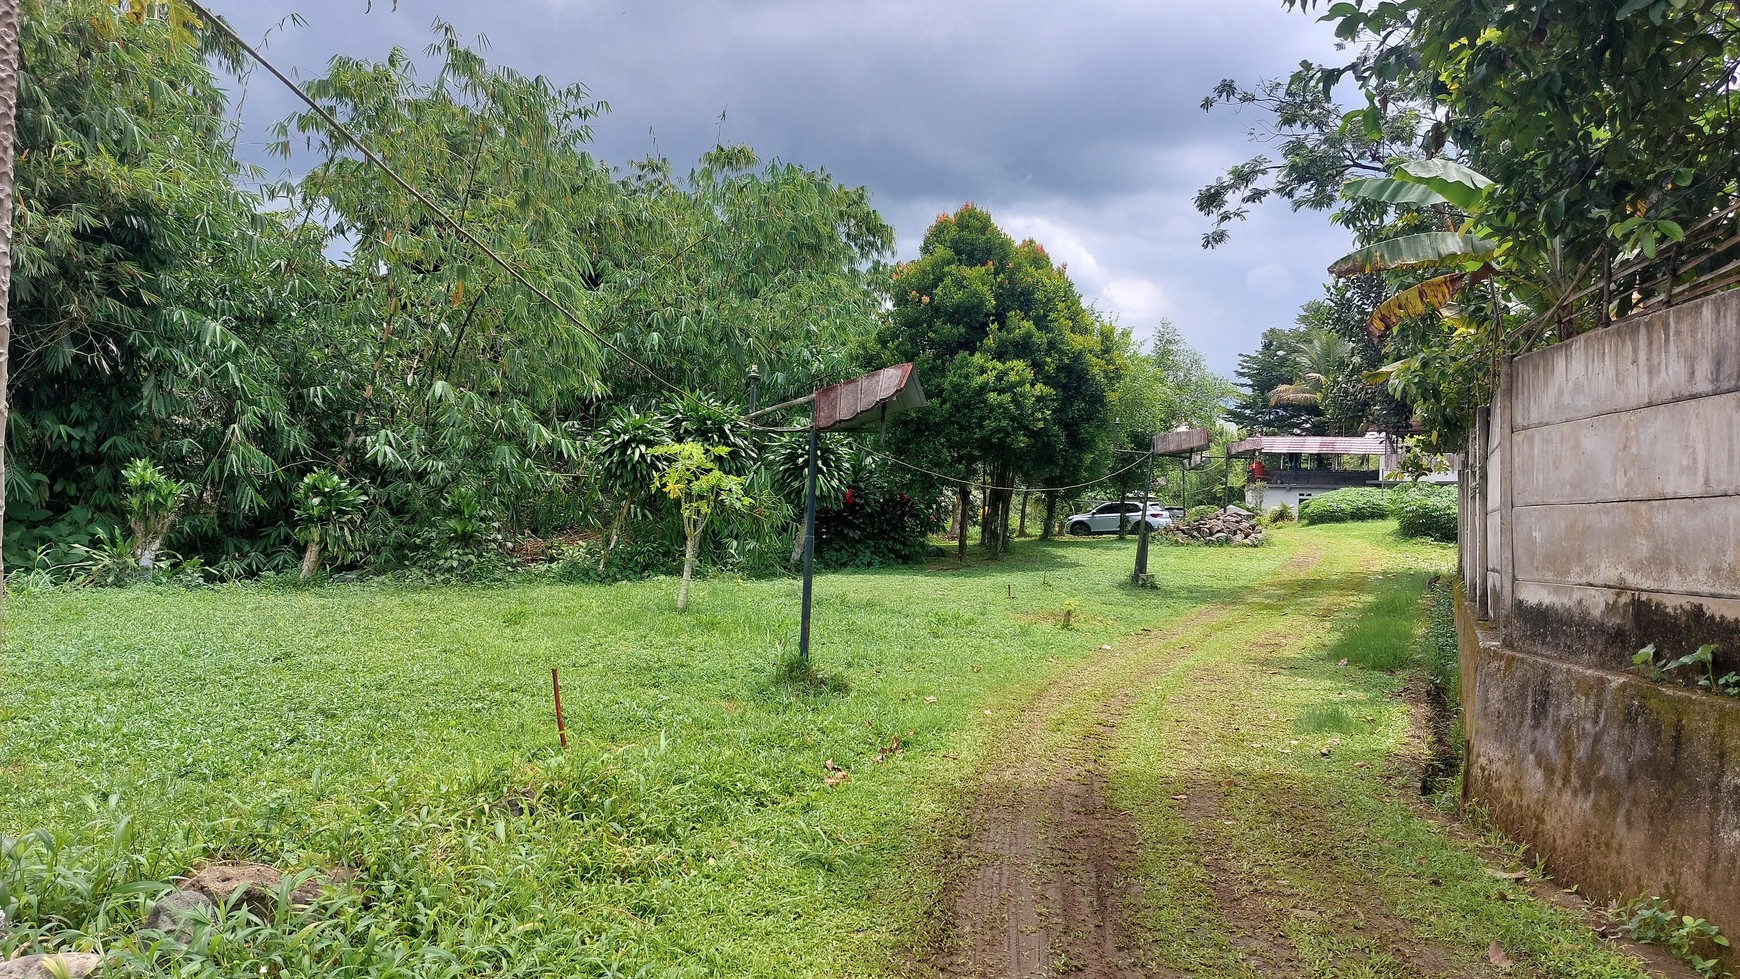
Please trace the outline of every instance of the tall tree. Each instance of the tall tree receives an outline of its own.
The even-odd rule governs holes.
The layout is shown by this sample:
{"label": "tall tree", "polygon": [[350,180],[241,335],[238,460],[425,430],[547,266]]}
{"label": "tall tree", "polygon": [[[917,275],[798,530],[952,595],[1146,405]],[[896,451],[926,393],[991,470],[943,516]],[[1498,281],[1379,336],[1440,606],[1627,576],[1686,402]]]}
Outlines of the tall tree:
{"label": "tall tree", "polygon": [[1253,433],[1272,434],[1323,434],[1329,425],[1317,403],[1287,403],[1273,399],[1271,395],[1276,389],[1297,382],[1301,373],[1297,349],[1306,332],[1302,326],[1289,329],[1273,328],[1264,331],[1257,350],[1241,354],[1235,376],[1243,391],[1226,410],[1226,419]]}
{"label": "tall tree", "polygon": [[[890,440],[898,452],[938,463],[958,475],[981,474],[991,485],[987,541],[996,552],[1007,547],[1007,520],[1017,480],[1042,480],[1106,464],[1114,428],[1107,408],[1120,371],[1115,328],[1088,311],[1071,282],[1035,241],[1016,243],[982,210],[970,204],[938,218],[925,235],[919,258],[892,270],[893,304],[876,340],[886,359],[914,362],[932,405],[892,422]],[[958,490],[964,508],[970,491],[963,485]]]}

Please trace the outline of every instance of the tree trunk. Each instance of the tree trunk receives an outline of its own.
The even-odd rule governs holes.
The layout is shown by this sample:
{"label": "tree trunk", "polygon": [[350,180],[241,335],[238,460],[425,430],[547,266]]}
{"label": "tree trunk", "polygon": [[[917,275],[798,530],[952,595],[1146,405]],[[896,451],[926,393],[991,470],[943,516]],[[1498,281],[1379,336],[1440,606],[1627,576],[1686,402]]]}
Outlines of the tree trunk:
{"label": "tree trunk", "polygon": [[306,581],[316,573],[319,567],[321,555],[321,547],[317,539],[309,541],[302,560],[300,576],[301,580]]}
{"label": "tree trunk", "polygon": [[156,560],[161,550],[163,542],[163,537],[159,537],[140,542],[136,559],[140,578],[149,577],[156,568]]}
{"label": "tree trunk", "polygon": [[980,546],[987,546],[991,540],[991,512],[992,498],[990,490],[990,482],[987,478],[981,486],[981,512],[979,522]]}
{"label": "tree trunk", "polygon": [[999,556],[1008,552],[1009,538],[1009,524],[1012,511],[1014,474],[1012,466],[999,466],[993,472],[991,483],[996,487],[989,492],[988,507],[989,526],[988,538],[993,557]]}
{"label": "tree trunk", "polygon": [[1021,502],[1019,512],[1018,528],[1015,537],[1020,538],[1027,536],[1027,519],[1028,507],[1030,496],[1029,492],[1023,491],[1021,494]]}
{"label": "tree trunk", "polygon": [[698,527],[695,531],[686,535],[683,571],[680,583],[676,607],[680,610],[686,609],[689,598],[692,575],[697,556],[700,537],[700,530]]}
{"label": "tree trunk", "polygon": [[616,516],[613,520],[608,541],[601,554],[598,566],[599,573],[603,573],[608,556],[617,544],[620,531],[626,519],[627,514],[632,502],[632,496],[624,498]]}
{"label": "tree trunk", "polygon": [[1056,521],[1056,512],[1058,504],[1059,491],[1052,490],[1045,494],[1045,512],[1044,525],[1041,532],[1041,540],[1052,540],[1053,531]]}
{"label": "tree trunk", "polygon": [[[3,537],[5,513],[6,434],[9,412],[9,358],[10,336],[9,295],[13,250],[12,243],[16,125],[15,117],[19,62],[19,25],[18,0],[0,0],[0,541]],[[4,573],[0,568],[0,644],[4,636]]]}
{"label": "tree trunk", "polygon": [[965,484],[961,484],[958,489],[959,532],[957,536],[957,564],[963,566],[967,548],[967,532],[966,517],[970,503],[971,488]]}

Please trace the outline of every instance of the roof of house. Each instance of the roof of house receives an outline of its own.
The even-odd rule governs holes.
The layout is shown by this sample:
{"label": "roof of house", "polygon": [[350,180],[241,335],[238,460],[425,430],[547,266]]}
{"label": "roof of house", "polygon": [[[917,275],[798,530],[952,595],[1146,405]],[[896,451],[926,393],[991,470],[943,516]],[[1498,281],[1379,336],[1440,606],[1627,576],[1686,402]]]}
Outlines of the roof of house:
{"label": "roof of house", "polygon": [[1232,444],[1227,449],[1229,455],[1250,455],[1258,452],[1339,455],[1382,455],[1386,450],[1388,440],[1384,434],[1373,432],[1360,437],[1292,436],[1254,436]]}

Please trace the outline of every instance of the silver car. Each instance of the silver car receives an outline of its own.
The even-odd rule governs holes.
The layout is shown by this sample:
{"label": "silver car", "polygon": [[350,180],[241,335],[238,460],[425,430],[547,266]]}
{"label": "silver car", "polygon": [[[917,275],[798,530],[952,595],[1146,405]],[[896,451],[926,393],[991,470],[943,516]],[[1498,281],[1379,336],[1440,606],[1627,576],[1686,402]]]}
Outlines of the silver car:
{"label": "silver car", "polygon": [[[1067,516],[1064,526],[1069,534],[1079,536],[1118,531],[1121,525],[1135,528],[1143,509],[1140,501],[1125,501],[1105,503],[1086,512]],[[1147,521],[1151,530],[1157,530],[1172,523],[1164,507],[1157,503],[1150,503],[1147,512]]]}

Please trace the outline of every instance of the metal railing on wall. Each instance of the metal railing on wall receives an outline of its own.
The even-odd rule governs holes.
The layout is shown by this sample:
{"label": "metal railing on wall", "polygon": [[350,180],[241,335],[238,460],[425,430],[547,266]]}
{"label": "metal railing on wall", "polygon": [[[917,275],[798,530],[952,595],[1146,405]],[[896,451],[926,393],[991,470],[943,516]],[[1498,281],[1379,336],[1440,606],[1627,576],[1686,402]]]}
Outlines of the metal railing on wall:
{"label": "metal railing on wall", "polygon": [[1688,228],[1682,238],[1659,250],[1654,257],[1638,256],[1616,263],[1612,242],[1607,243],[1581,268],[1573,281],[1587,283],[1526,324],[1522,331],[1525,336],[1541,333],[1551,326],[1561,339],[1634,316],[1659,311],[1740,285],[1740,199]]}

